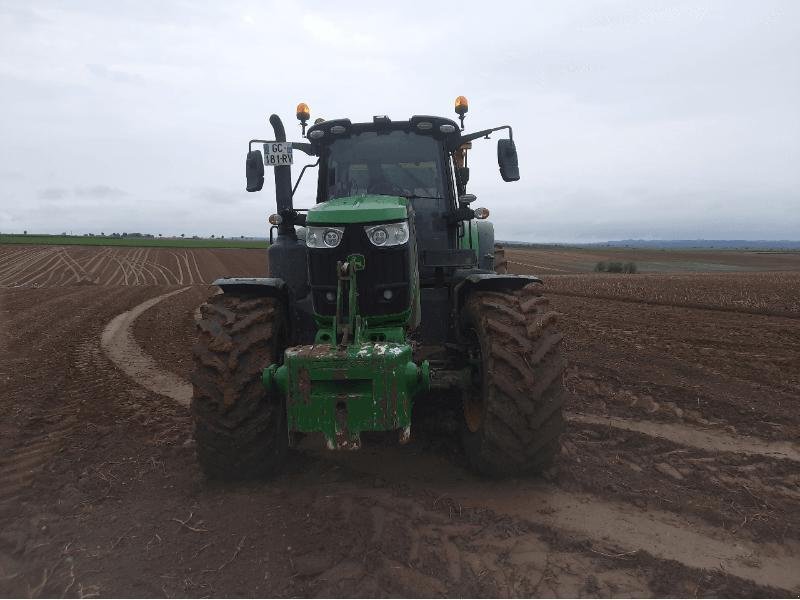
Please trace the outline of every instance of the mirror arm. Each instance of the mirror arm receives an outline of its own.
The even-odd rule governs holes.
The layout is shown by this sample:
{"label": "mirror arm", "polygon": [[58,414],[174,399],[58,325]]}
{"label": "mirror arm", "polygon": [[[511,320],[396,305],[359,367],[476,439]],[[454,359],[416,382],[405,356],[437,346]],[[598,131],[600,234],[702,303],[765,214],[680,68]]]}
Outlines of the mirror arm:
{"label": "mirror arm", "polygon": [[501,126],[476,132],[469,134],[460,136],[455,145],[456,149],[463,144],[483,137],[487,137],[491,133],[505,129],[509,130],[509,139],[513,140],[513,131],[510,125]]}
{"label": "mirror arm", "polygon": [[[293,150],[296,149],[301,151],[310,156],[315,156],[315,154],[310,143],[296,142],[291,142]],[[257,143],[268,143],[273,140],[251,139],[248,146],[249,151],[252,151],[252,144]]]}
{"label": "mirror arm", "polygon": [[292,142],[292,148],[297,149],[303,152],[309,156],[315,156],[311,143],[296,142]]}
{"label": "mirror arm", "polygon": [[469,205],[460,204],[458,208],[452,213],[447,217],[447,221],[451,224],[459,224],[463,221],[469,221],[475,218],[475,211],[468,206]]}
{"label": "mirror arm", "polygon": [[292,190],[292,199],[299,184],[302,179],[305,172],[309,167],[317,167],[320,161],[319,159],[313,164],[308,164],[304,166]]}

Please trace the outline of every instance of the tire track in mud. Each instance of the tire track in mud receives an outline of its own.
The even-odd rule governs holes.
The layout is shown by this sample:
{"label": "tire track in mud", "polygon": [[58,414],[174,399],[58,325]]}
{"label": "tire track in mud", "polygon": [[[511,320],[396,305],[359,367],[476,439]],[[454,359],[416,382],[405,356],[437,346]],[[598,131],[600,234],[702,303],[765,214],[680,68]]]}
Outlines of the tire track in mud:
{"label": "tire track in mud", "polygon": [[[9,383],[9,398],[12,404],[8,407],[0,439],[0,504],[13,503],[17,495],[25,490],[64,446],[67,439],[81,427],[80,403],[107,395],[107,379],[104,375],[103,358],[96,340],[84,337],[86,316],[104,305],[112,305],[127,290],[106,288],[102,294],[86,300],[86,288],[72,286],[60,288],[58,294],[45,298],[39,303],[16,305],[12,298],[8,302],[12,307],[6,328],[13,331],[14,335],[3,348],[3,361],[19,380],[32,379],[28,372],[51,362],[65,370],[51,382],[47,382],[37,396],[21,396],[18,382]],[[20,346],[40,354],[36,364],[30,365],[20,357]],[[54,340],[59,340],[60,353],[49,356],[42,354],[53,350]],[[63,318],[49,321],[41,315],[56,315],[61,310]],[[70,312],[68,307],[79,307]]]}
{"label": "tire track in mud", "polygon": [[694,569],[722,572],[766,586],[776,586],[786,590],[800,590],[800,541],[787,541],[782,544],[760,543],[733,535],[726,530],[686,519],[674,514],[656,510],[643,510],[625,502],[610,501],[594,494],[569,492],[545,482],[533,480],[514,480],[506,482],[487,482],[455,467],[452,463],[441,458],[429,456],[422,460],[396,447],[356,453],[334,453],[317,450],[309,451],[318,459],[389,480],[395,484],[428,493],[457,509],[487,510],[546,528],[556,536],[570,535],[586,541],[589,545],[612,546],[615,554],[621,556],[643,553],[661,560],[670,560]]}
{"label": "tire track in mud", "polygon": [[720,305],[710,305],[692,302],[679,302],[664,300],[622,297],[611,294],[595,293],[586,293],[548,289],[547,292],[548,296],[557,296],[602,301],[617,302],[629,305],[633,305],[687,309],[703,311],[731,313],[745,315],[754,315],[790,319],[800,319],[800,315],[791,312],[777,311],[769,309],[751,309]]}
{"label": "tire track in mud", "polygon": [[28,273],[23,275],[24,279],[16,281],[16,285],[21,287],[28,285],[48,276],[45,282],[49,282],[52,278],[58,267],[61,261],[60,257],[57,253],[53,253],[52,255],[28,269]]}
{"label": "tire track in mud", "polygon": [[[49,247],[44,249],[34,248],[8,252],[0,255],[0,286],[23,287],[63,286],[79,284],[140,286],[151,285],[174,285],[186,280],[190,284],[202,282],[202,273],[197,259],[191,251],[179,253],[155,250],[148,248],[118,249],[106,248],[85,254],[68,247]],[[167,266],[158,262],[173,256],[178,264],[178,276]]]}
{"label": "tire track in mud", "polygon": [[[104,286],[197,285],[202,284],[229,272],[227,268],[229,255],[221,249],[217,252],[207,249],[178,249],[137,247],[129,248],[68,246],[50,246],[16,249],[0,248],[0,287],[49,287],[90,284]],[[250,261],[245,260],[245,275],[258,275]],[[234,259],[245,256],[251,250],[235,250]]]}
{"label": "tire track in mud", "polygon": [[131,331],[135,319],[151,307],[170,297],[190,289],[190,286],[152,298],[117,316],[106,325],[101,336],[101,347],[108,357],[137,384],[157,394],[171,398],[183,406],[189,406],[193,389],[189,383],[175,375],[158,367],[153,359],[143,351],[133,337]]}
{"label": "tire track in mud", "polygon": [[18,493],[28,486],[33,479],[38,475],[44,465],[61,444],[66,436],[73,431],[76,425],[76,419],[68,417],[62,419],[62,415],[57,414],[45,416],[45,420],[60,419],[59,425],[43,434],[28,436],[23,449],[15,449],[7,453],[0,459],[0,503],[14,501]]}
{"label": "tire track in mud", "polygon": [[43,250],[35,249],[18,254],[16,260],[0,273],[0,285],[14,285],[14,277],[18,277],[20,274],[24,274],[29,269],[33,268],[42,261],[58,254],[57,249],[53,248],[41,249]]}
{"label": "tire track in mud", "polygon": [[510,264],[527,267],[529,268],[533,268],[551,271],[555,271],[565,273],[569,273],[569,271],[553,267],[547,267],[542,265],[538,265],[527,263],[520,262],[508,259],[507,258],[507,263]]}
{"label": "tire track in mud", "polygon": [[587,414],[569,413],[567,416],[568,420],[579,423],[601,425],[637,432],[653,437],[668,440],[677,444],[715,452],[732,452],[742,454],[760,455],[771,458],[784,459],[800,463],[800,447],[796,444],[786,441],[770,441],[750,436],[740,435],[731,435],[718,431],[685,425],[650,421],[640,421],[616,417]]}

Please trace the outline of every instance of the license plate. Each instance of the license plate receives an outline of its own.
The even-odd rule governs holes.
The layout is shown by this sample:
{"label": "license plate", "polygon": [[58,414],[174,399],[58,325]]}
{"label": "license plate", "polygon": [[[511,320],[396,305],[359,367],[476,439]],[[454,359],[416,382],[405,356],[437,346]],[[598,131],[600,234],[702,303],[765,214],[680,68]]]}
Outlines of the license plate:
{"label": "license plate", "polygon": [[265,166],[287,166],[293,164],[292,145],[290,142],[268,142],[264,144],[264,162]]}

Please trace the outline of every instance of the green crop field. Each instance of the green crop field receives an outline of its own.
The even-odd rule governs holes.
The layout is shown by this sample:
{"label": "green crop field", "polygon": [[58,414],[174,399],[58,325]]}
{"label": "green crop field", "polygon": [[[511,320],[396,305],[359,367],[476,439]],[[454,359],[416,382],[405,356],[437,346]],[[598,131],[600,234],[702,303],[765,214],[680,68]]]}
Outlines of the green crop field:
{"label": "green crop field", "polygon": [[228,239],[190,238],[156,238],[134,237],[84,236],[45,235],[33,234],[28,235],[10,234],[0,234],[0,244],[55,245],[115,246],[146,247],[203,248],[221,248],[264,249],[269,243],[265,240],[241,239],[232,238]]}

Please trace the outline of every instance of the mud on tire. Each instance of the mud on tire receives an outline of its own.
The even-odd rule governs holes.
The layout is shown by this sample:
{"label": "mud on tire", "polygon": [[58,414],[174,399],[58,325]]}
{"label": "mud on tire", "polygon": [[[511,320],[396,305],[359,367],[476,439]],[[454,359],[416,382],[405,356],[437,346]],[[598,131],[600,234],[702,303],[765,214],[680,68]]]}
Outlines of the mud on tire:
{"label": "mud on tire", "polygon": [[549,310],[548,301],[541,294],[541,284],[533,283],[515,293],[476,293],[469,298],[463,314],[462,327],[473,340],[475,369],[473,392],[464,398],[465,415],[462,440],[467,458],[473,468],[486,476],[505,476],[539,472],[551,466],[560,448],[560,435],[564,428],[563,409],[563,381],[564,361],[560,351],[561,334],[554,329],[558,314]]}
{"label": "mud on tire", "polygon": [[281,357],[286,341],[287,321],[282,303],[271,298],[217,294],[201,306],[201,319],[198,324],[198,339],[193,348],[194,359],[192,413],[195,425],[194,435],[198,460],[205,474],[213,479],[249,479],[269,476],[277,471],[284,461],[288,446],[288,434],[286,429],[285,408],[280,398],[268,396],[261,382],[261,371]]}

